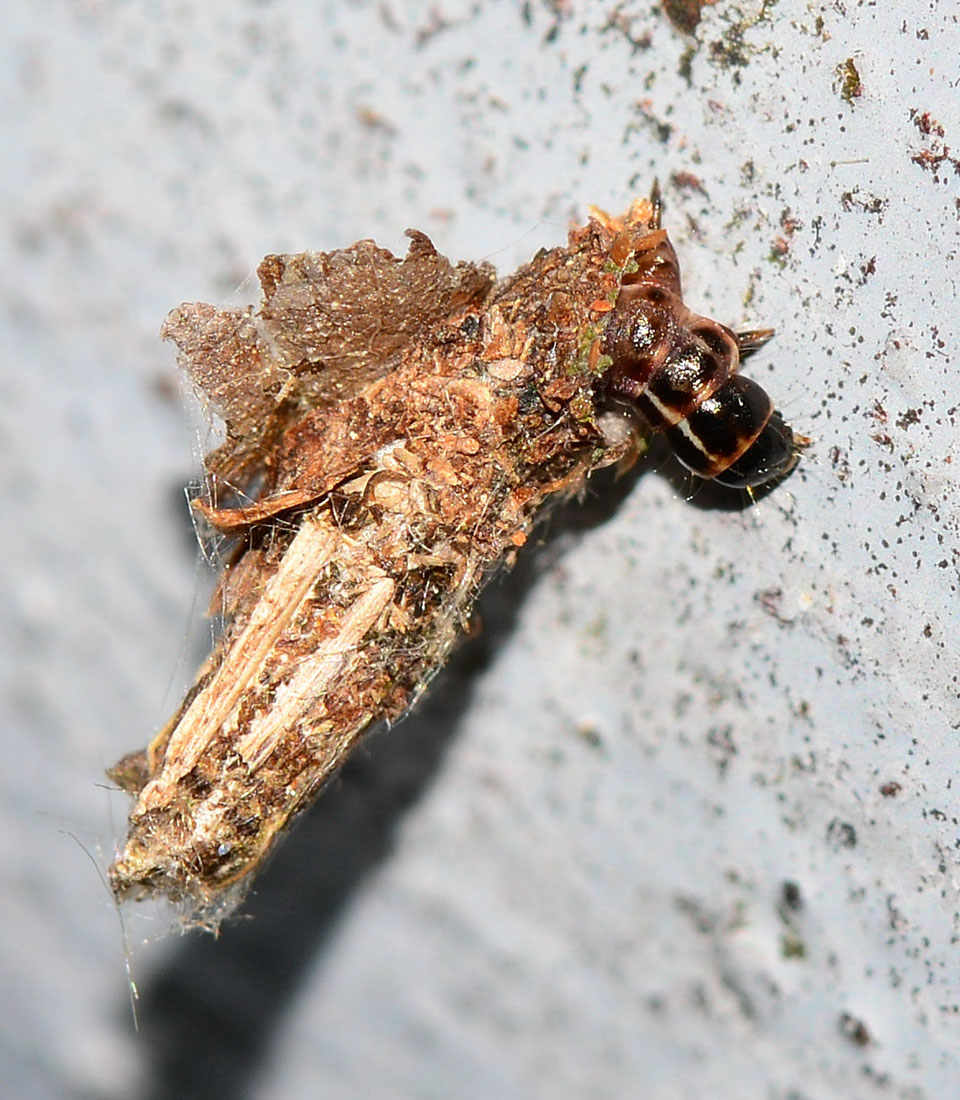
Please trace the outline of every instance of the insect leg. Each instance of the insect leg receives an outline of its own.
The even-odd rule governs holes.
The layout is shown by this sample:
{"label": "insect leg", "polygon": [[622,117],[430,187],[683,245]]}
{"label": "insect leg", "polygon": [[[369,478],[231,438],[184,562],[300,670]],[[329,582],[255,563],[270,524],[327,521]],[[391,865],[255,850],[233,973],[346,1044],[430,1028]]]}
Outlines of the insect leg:
{"label": "insect leg", "polygon": [[652,185],[649,200],[652,208],[652,212],[649,227],[651,229],[661,229],[661,218],[663,206],[662,198],[658,179],[655,178]]}
{"label": "insect leg", "polygon": [[740,332],[736,334],[741,360],[747,357],[766,344],[774,335],[775,329],[757,329]]}

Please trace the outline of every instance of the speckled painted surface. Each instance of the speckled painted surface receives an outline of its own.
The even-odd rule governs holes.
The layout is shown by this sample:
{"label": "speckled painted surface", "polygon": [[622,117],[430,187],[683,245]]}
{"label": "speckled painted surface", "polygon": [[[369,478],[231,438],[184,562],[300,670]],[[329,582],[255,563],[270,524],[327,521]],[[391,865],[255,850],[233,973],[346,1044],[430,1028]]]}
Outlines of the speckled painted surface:
{"label": "speckled painted surface", "polygon": [[[8,761],[0,780],[0,870],[5,910],[0,1058],[7,1096],[392,1097],[931,1098],[953,1095],[960,1077],[957,817],[959,496],[957,282],[960,203],[957,15],[944,2],[895,6],[716,3],[685,38],[650,4],[441,3],[428,15],[414,4],[15,3],[3,39],[2,267],[4,623],[0,652]],[[118,923],[94,868],[64,829],[104,862],[119,834],[126,803],[98,787],[101,767],[150,738],[204,647],[203,588],[179,487],[192,474],[202,432],[182,412],[171,353],[155,336],[167,309],[182,300],[247,301],[246,279],[264,252],[334,247],[368,235],[396,249],[408,224],[422,228],[452,258],[489,258],[503,271],[558,240],[589,202],[617,210],[659,176],[691,306],[734,325],[776,325],[779,336],[750,365],[793,423],[816,440],[796,476],[750,511],[729,510],[659,458],[562,514],[484,602],[484,628],[409,720],[370,745],[284,846],[242,920],[216,941],[169,938],[134,953],[143,994],[141,1035],[131,1036]],[[132,918],[134,942],[163,926]]]}

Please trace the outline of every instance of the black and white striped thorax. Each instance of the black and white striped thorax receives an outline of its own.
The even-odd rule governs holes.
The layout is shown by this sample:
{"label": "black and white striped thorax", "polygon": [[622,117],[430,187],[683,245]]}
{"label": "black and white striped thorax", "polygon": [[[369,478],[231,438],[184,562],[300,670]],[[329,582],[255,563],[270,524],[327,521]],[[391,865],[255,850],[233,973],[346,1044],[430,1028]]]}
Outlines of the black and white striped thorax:
{"label": "black and white striped thorax", "polygon": [[625,276],[612,315],[606,327],[603,351],[613,359],[603,382],[609,396],[631,402],[653,429],[662,433],[679,460],[694,473],[727,486],[747,488],[760,486],[784,477],[797,462],[798,447],[792,431],[775,409],[769,395],[759,384],[738,374],[741,358],[760,347],[773,333],[767,329],[737,334],[720,323],[693,313],[682,302],[679,267],[674,249],[657,222],[633,253],[637,270]]}

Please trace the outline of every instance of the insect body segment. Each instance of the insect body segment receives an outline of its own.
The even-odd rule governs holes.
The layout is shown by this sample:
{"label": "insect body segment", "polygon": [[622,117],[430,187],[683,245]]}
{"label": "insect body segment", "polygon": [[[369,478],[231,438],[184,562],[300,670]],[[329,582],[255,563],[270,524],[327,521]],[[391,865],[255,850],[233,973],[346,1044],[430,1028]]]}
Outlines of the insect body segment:
{"label": "insect body segment", "polygon": [[783,421],[765,390],[757,383],[736,373],[742,358],[764,344],[773,333],[764,329],[738,335],[720,323],[695,314],[682,302],[679,266],[674,248],[656,219],[652,231],[640,241],[633,257],[636,270],[624,276],[614,310],[605,332],[604,349],[613,361],[605,380],[608,395],[632,402],[654,431],[661,431],[680,462],[697,475],[730,487],[747,488],[764,485],[785,476],[797,462],[798,448],[792,431]]}

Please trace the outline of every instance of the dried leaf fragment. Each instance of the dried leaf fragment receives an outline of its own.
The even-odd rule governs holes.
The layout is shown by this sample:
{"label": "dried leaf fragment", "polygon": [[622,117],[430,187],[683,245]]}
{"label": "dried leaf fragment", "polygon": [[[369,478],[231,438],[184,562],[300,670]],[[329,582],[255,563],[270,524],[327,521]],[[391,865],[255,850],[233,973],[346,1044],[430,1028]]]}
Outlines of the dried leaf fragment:
{"label": "dried leaf fragment", "polygon": [[494,284],[494,274],[489,265],[453,264],[438,254],[426,235],[411,229],[408,255],[400,260],[368,239],[334,252],[266,256],[258,270],[264,297],[260,310],[219,310],[207,304],[184,304],[171,312],[161,333],[179,346],[181,364],[226,424],[227,444],[208,459],[210,471],[241,490],[269,467],[267,451],[304,409],[328,405],[353,395],[395,366],[401,354],[426,336],[446,318],[473,307],[479,310]]}

